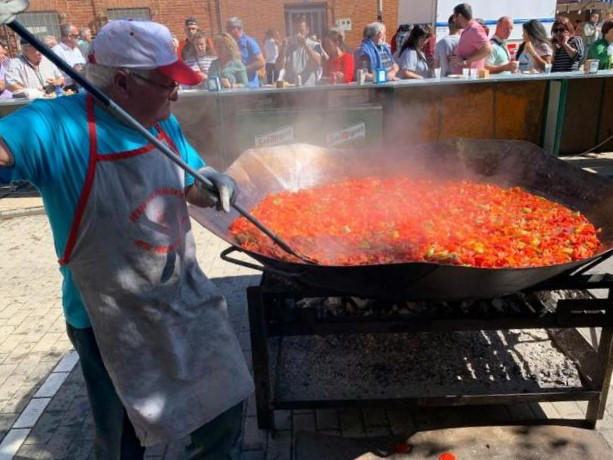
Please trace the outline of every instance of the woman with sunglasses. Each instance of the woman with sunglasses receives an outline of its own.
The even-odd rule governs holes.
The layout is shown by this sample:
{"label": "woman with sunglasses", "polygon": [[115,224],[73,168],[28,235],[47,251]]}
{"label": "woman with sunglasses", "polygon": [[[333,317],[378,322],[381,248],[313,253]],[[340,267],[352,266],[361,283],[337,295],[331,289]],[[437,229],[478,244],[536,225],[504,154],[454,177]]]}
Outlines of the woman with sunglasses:
{"label": "woman with sunglasses", "polygon": [[520,71],[525,72],[543,72],[547,65],[551,64],[553,51],[544,26],[538,20],[531,20],[523,23],[523,42],[520,46],[517,53],[517,59]]}
{"label": "woman with sunglasses", "polygon": [[585,49],[581,37],[575,35],[574,28],[568,18],[559,16],[552,25],[552,42],[554,49],[554,55],[553,59],[552,72],[565,72],[577,70],[584,59],[585,55]]}

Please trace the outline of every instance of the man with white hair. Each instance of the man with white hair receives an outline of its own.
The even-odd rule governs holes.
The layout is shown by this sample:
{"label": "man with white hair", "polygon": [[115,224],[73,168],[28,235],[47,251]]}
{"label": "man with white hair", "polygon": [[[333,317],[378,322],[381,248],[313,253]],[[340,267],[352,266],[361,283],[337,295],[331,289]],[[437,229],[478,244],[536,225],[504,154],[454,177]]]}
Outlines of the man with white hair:
{"label": "man with white hair", "polygon": [[367,25],[364,29],[362,42],[354,54],[355,67],[356,71],[363,68],[365,72],[365,80],[370,81],[375,80],[375,72],[380,69],[385,69],[387,80],[397,80],[396,75],[399,69],[392,56],[391,51],[386,42],[386,28],[384,24],[380,22],[375,22]]}
{"label": "man with white hair", "polygon": [[[65,61],[72,67],[85,64],[85,59],[78,46],[79,32],[75,26],[71,24],[62,24],[60,27],[60,42],[52,48],[52,51]],[[66,86],[69,86],[73,84],[72,79],[66,76]]]}
{"label": "man with white hair", "polygon": [[249,87],[254,88],[260,87],[258,72],[261,68],[265,67],[265,60],[257,41],[244,33],[243,26],[243,21],[237,17],[232,17],[226,21],[226,32],[232,36],[237,42],[241,55],[241,59],[247,70],[247,74],[249,83]]}
{"label": "man with white hair", "polygon": [[25,40],[20,39],[21,53],[18,57],[10,60],[7,67],[4,79],[6,84],[6,89],[12,92],[14,97],[23,97],[29,99],[36,99],[44,96],[47,88],[52,89],[57,86],[62,87],[64,84],[64,78],[58,68]]}
{"label": "man with white hair", "polygon": [[63,303],[68,335],[79,355],[95,425],[94,451],[97,459],[139,460],[147,447],[191,436],[186,458],[213,459],[235,459],[242,422],[243,402],[253,391],[253,382],[228,317],[225,299],[198,266],[186,201],[199,206],[215,206],[228,212],[236,190],[236,182],[206,165],[186,139],[170,110],[180,84],[195,85],[202,79],[174,53],[168,28],[150,21],[114,20],[101,29],[89,54],[88,78],[125,111],[213,184],[214,192],[207,190],[162,154],[134,128],[119,121],[87,94],[35,102],[0,120],[0,177],[30,181],[41,193],[50,222],[63,280]]}

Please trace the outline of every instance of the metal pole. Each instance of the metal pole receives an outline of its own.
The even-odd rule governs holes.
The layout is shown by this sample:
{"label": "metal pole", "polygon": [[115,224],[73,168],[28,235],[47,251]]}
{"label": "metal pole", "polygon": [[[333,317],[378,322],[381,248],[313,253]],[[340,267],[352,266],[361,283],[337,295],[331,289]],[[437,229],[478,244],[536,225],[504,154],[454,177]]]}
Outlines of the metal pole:
{"label": "metal pole", "polygon": [[[175,164],[204,184],[206,188],[215,193],[216,189],[214,184],[186,163],[165,144],[159,140],[136,120],[96,87],[92,85],[80,74],[39,41],[36,37],[17,21],[13,21],[6,25],[25,40],[87,91],[97,100],[106,107],[109,112],[119,120],[136,130]],[[309,259],[296,253],[293,249],[239,204],[233,202],[232,207],[248,220],[286,252],[308,263],[313,263]]]}

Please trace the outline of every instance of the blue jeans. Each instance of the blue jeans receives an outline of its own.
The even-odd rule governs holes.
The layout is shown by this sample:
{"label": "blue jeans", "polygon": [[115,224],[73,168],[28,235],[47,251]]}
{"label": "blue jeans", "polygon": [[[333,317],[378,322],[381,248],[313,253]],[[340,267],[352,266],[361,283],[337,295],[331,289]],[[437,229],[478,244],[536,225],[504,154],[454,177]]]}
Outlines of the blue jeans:
{"label": "blue jeans", "polygon": [[[94,452],[96,460],[143,460],[145,450],[136,436],[134,429],[116,392],[102,361],[92,328],[77,329],[67,324],[68,336],[79,355],[81,368],[86,386],[95,426]],[[185,459],[218,460],[236,460],[239,455],[239,443],[243,419],[243,403],[239,403],[192,433],[191,442],[185,454]]]}

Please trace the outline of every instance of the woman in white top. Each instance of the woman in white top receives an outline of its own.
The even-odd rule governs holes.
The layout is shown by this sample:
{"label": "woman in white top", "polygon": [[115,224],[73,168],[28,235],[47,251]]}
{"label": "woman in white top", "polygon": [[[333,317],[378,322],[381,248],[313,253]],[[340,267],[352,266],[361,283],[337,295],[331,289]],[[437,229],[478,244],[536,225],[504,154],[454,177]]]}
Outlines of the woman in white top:
{"label": "woman in white top", "polygon": [[267,84],[274,84],[272,83],[278,79],[278,72],[276,69],[276,63],[279,53],[279,47],[281,40],[279,32],[273,29],[268,29],[265,35],[264,50],[266,62],[265,71],[266,69],[266,78]]}
{"label": "woman in white top", "polygon": [[523,24],[523,42],[518,51],[517,56],[517,60],[519,64],[519,70],[523,72],[534,72],[538,73],[544,71],[546,66],[552,63],[553,50],[545,29],[543,25],[538,20],[530,20]]}
{"label": "woman in white top", "polygon": [[432,75],[426,58],[424,52],[425,45],[430,36],[430,32],[425,27],[417,24],[411,31],[409,35],[404,41],[403,45],[398,51],[395,57],[397,63],[400,69],[397,75],[402,79],[419,79],[428,78]]}

